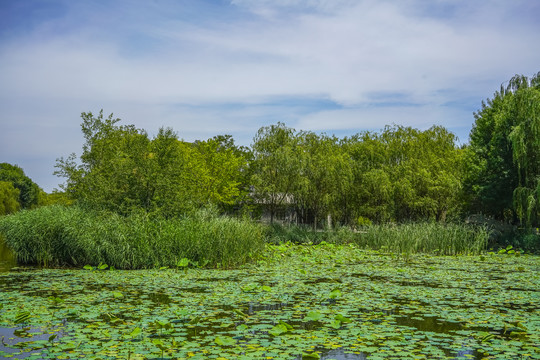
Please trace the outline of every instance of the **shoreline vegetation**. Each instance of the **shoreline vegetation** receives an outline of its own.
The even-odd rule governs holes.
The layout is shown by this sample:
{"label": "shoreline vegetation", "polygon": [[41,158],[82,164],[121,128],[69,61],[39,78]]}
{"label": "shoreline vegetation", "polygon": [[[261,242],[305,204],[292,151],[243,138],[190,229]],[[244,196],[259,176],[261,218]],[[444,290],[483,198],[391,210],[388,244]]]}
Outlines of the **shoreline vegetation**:
{"label": "shoreline vegetation", "polygon": [[358,231],[345,227],[323,231],[315,231],[305,227],[261,224],[245,218],[239,219],[218,215],[215,209],[203,209],[188,217],[168,219],[147,217],[143,213],[124,216],[109,212],[94,211],[75,206],[52,205],[0,218],[0,232],[5,235],[7,245],[14,253],[19,264],[35,264],[46,267],[98,265],[103,264],[119,269],[147,269],[165,267],[173,268],[190,266],[220,268],[230,268],[260,259],[266,243],[275,244],[285,243],[310,244],[328,243],[338,245],[353,244],[361,248],[388,252],[406,259],[414,254],[453,255],[479,255],[487,249],[489,234],[488,228],[463,224],[415,223],[396,225],[372,225],[363,227]]}

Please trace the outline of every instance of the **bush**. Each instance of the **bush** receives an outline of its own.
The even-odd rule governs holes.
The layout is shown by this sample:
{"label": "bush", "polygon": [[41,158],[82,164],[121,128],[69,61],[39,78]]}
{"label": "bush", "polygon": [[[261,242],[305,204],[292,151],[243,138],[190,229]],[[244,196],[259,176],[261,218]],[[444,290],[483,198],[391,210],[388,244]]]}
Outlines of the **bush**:
{"label": "bush", "polygon": [[232,267],[249,261],[263,250],[264,240],[261,227],[249,221],[217,216],[214,212],[204,210],[190,217],[173,219],[149,218],[143,214],[135,214],[125,217],[114,213],[54,205],[17,213],[0,219],[0,233],[5,235],[7,245],[14,253],[19,263],[26,264],[36,264],[44,266],[83,265],[104,263],[120,269],[135,269],[167,266],[174,267],[180,259],[187,258],[193,262],[205,263],[211,266]]}

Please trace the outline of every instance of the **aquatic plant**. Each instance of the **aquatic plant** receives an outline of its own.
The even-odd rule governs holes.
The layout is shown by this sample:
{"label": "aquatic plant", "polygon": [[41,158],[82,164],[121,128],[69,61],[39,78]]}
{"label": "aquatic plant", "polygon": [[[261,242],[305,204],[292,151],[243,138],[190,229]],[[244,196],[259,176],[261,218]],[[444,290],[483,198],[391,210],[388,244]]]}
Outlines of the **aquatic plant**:
{"label": "aquatic plant", "polygon": [[408,261],[380,251],[364,250],[353,244],[340,245],[326,244],[302,246],[287,244],[266,247],[264,262],[250,263],[235,269],[191,269],[186,273],[173,269],[132,271],[118,270],[22,269],[0,274],[0,331],[7,336],[0,345],[0,356],[33,359],[77,358],[98,359],[246,359],[349,359],[353,360],[392,359],[535,359],[540,357],[540,326],[538,292],[540,286],[539,257],[524,255],[449,256],[411,254]]}
{"label": "aquatic plant", "polygon": [[275,244],[289,242],[299,244],[314,243],[312,244],[326,243],[339,244],[354,243],[362,247],[377,250],[382,250],[406,257],[416,253],[428,253],[445,255],[468,254],[478,254],[486,249],[490,231],[483,227],[450,223],[446,224],[431,222],[423,222],[421,223],[391,224],[372,225],[364,227],[357,231],[347,227],[339,227],[333,230],[316,231],[304,226],[288,226],[273,224],[266,228],[267,242]]}
{"label": "aquatic plant", "polygon": [[151,218],[138,214],[124,217],[114,213],[93,211],[77,207],[49,206],[21,212],[0,218],[0,233],[5,235],[6,243],[21,264],[36,264],[47,267],[65,265],[77,266],[105,264],[120,269],[133,269],[163,267],[174,267],[184,258],[193,263],[225,267],[235,266],[249,261],[262,251],[264,240],[260,226],[249,221],[217,216],[197,216],[171,219]]}

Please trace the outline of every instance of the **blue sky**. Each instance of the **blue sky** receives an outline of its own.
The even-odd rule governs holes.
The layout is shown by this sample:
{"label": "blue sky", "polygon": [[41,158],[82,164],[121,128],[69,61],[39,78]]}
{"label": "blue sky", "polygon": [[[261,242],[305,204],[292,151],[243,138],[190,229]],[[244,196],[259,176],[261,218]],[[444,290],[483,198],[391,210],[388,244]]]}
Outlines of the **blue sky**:
{"label": "blue sky", "polygon": [[505,82],[515,74],[531,76],[540,70],[540,1],[507,0],[401,0],[230,0],[101,0],[0,0],[0,162],[16,163],[47,192],[63,181],[52,175],[56,158],[80,151],[83,140],[79,128],[81,112],[104,110],[154,135],[161,126],[170,126],[185,140],[205,139],[220,134],[232,134],[238,144],[249,145],[258,128],[281,121],[296,129],[346,136],[365,130],[378,130],[391,123],[426,129],[435,124],[445,126],[466,143],[474,120],[473,112]]}

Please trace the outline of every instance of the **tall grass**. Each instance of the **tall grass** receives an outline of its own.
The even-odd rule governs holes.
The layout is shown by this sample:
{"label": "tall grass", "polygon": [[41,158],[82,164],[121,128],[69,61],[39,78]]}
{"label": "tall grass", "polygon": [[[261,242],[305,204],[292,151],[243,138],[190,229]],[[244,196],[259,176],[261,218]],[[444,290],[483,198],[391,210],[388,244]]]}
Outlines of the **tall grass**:
{"label": "tall grass", "polygon": [[332,231],[313,231],[306,227],[286,226],[275,224],[268,226],[266,230],[267,241],[272,243],[285,242],[289,241],[299,244],[310,242],[316,244],[324,241],[337,244],[346,243],[355,243],[362,247],[377,250],[383,250],[401,255],[407,255],[417,253],[428,253],[444,255],[471,254],[478,254],[486,249],[489,236],[487,229],[463,224],[414,223],[395,225],[374,225],[362,228],[359,232],[345,227],[338,228]]}
{"label": "tall grass", "polygon": [[249,221],[221,217],[212,212],[202,211],[190,217],[179,219],[150,219],[143,215],[134,215],[125,217],[109,212],[97,212],[75,207],[49,206],[27,211],[23,211],[0,219],[0,233],[4,234],[8,246],[14,253],[19,263],[51,266],[96,264],[103,263],[122,269],[135,269],[167,266],[174,267],[180,259],[187,258],[193,262],[215,266],[231,267],[247,262],[260,252],[265,245],[261,227]]}
{"label": "tall grass", "polygon": [[355,243],[363,247],[367,247],[373,249],[382,249],[393,253],[405,255],[417,253],[429,253],[443,255],[474,254],[478,254],[486,249],[489,237],[489,233],[487,229],[479,227],[475,227],[463,224],[416,223],[408,223],[410,224],[390,225],[378,225],[365,228],[355,239]]}

